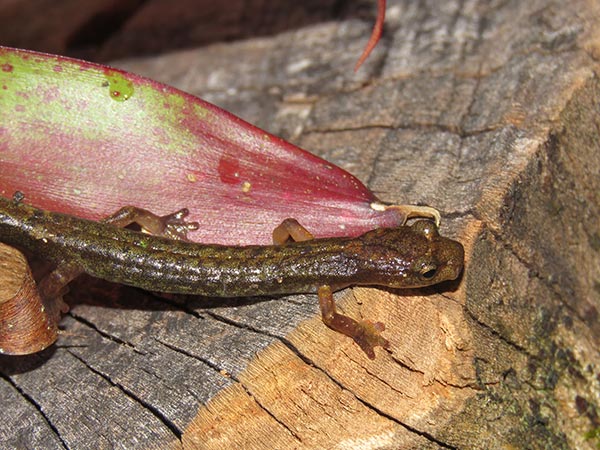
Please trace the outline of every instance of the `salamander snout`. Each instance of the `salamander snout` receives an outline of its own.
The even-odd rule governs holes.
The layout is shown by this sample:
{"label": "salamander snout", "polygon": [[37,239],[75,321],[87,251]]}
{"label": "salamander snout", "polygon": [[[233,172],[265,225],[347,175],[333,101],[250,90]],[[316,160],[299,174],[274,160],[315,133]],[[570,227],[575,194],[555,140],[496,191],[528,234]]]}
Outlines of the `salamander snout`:
{"label": "salamander snout", "polygon": [[411,227],[413,231],[425,238],[428,242],[428,250],[422,253],[422,258],[415,258],[418,263],[414,269],[417,273],[417,277],[426,285],[433,284],[443,281],[457,279],[462,271],[464,263],[464,247],[457,241],[441,236],[435,224],[429,221],[423,220],[414,223]]}
{"label": "salamander snout", "polygon": [[464,253],[464,247],[458,242],[440,235],[435,223],[425,220],[419,220],[408,226],[401,226],[396,228],[378,229],[363,235],[361,251],[365,269],[361,276],[361,284],[383,285],[395,288],[412,288],[433,285],[441,282],[458,278],[463,269]]}

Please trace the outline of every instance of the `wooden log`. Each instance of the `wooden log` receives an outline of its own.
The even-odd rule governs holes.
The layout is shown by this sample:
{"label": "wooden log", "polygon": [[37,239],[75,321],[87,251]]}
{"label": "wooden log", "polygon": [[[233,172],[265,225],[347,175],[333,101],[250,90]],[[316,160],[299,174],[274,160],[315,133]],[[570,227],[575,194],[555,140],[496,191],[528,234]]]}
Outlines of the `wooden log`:
{"label": "wooden log", "polygon": [[74,283],[69,299],[74,308],[61,323],[65,333],[54,347],[32,357],[0,358],[0,394],[11,403],[3,408],[0,441],[11,447],[64,448],[156,447],[215,448],[593,448],[598,442],[600,395],[600,323],[600,176],[600,83],[597,75],[600,56],[600,9],[597,2],[578,0],[565,7],[562,2],[546,0],[526,2],[419,2],[390,0],[383,42],[356,76],[350,70],[368,35],[370,22],[342,21],[305,28],[275,36],[119,63],[122,67],[165,81],[219,104],[266,129],[279,134],[356,174],[384,200],[399,203],[426,203],[443,211],[442,233],[463,241],[468,262],[461,282],[424,290],[394,292],[362,288],[348,289],[338,296],[345,313],[384,321],[392,351],[377,350],[377,358],[370,362],[351,341],[327,329],[318,318],[315,296],[221,300],[199,298],[167,300],[140,291],[83,278]]}

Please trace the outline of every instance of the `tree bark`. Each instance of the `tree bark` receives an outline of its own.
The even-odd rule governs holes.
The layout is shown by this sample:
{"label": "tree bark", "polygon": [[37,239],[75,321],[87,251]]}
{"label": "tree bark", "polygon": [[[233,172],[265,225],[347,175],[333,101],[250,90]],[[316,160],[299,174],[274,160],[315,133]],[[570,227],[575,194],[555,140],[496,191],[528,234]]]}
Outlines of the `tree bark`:
{"label": "tree bark", "polygon": [[72,311],[62,321],[63,334],[54,347],[34,356],[0,358],[0,391],[3,401],[0,441],[8,447],[55,448],[370,448],[472,448],[594,448],[600,441],[600,324],[597,317],[600,306],[600,81],[600,5],[592,1],[561,2],[548,0],[496,2],[389,1],[384,39],[357,75],[350,71],[368,36],[371,24],[354,20],[311,26],[271,37],[218,45],[150,58],[118,62],[120,67],[163,81],[202,97],[357,174],[384,202],[429,204],[442,212],[441,233],[460,240],[466,247],[466,265],[462,280],[430,289],[396,292],[363,288],[348,289],[338,295],[340,307],[351,316],[384,321],[392,351],[377,350],[377,358],[370,362],[350,340],[327,329],[320,320],[315,295],[226,300],[197,298],[168,300],[137,290],[81,277],[71,288]]}

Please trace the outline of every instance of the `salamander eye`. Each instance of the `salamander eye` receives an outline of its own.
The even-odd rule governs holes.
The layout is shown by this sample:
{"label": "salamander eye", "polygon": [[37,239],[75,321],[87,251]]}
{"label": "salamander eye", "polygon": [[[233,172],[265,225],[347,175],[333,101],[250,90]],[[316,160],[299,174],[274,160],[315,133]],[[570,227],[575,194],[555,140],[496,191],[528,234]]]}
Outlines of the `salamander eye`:
{"label": "salamander eye", "polygon": [[423,279],[428,280],[432,279],[436,274],[437,272],[437,267],[433,265],[426,265],[422,267],[420,271],[420,275]]}

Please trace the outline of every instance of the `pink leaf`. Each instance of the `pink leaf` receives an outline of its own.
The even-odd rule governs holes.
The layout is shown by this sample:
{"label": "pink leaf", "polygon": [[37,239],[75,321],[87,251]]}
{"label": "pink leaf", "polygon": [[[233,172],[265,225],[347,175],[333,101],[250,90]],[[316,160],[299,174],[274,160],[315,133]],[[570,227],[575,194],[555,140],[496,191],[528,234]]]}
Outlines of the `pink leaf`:
{"label": "pink leaf", "polygon": [[27,202],[39,207],[93,219],[103,218],[125,205],[136,205],[164,215],[186,206],[191,212],[190,220],[200,222],[200,229],[190,234],[191,240],[231,244],[270,243],[271,230],[287,217],[294,217],[317,236],[356,235],[376,227],[397,225],[405,218],[396,210],[371,207],[378,199],[351,174],[198,98],[157,82],[105,66],[58,56],[0,47],[0,194],[9,198],[17,189],[25,194]]}

